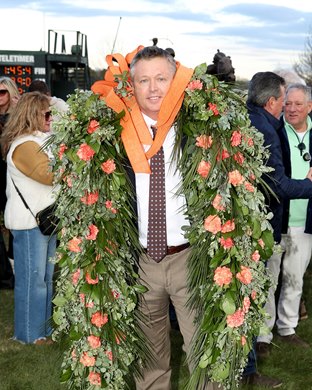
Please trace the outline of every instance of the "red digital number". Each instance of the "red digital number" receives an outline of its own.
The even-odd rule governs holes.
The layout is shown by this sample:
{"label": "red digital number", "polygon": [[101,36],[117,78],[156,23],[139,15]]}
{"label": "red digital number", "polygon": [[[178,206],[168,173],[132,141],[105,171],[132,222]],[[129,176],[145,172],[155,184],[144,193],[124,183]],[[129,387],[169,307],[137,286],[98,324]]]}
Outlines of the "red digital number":
{"label": "red digital number", "polygon": [[21,66],[16,66],[17,74],[18,75],[20,76],[23,75],[23,67]]}
{"label": "red digital number", "polygon": [[26,77],[25,80],[25,86],[28,87],[30,86],[28,85],[30,85],[32,81],[31,77]]}
{"label": "red digital number", "polygon": [[32,68],[33,67],[28,66],[24,67],[25,74],[26,73],[28,73],[30,76],[32,73]]}
{"label": "red digital number", "polygon": [[9,66],[9,72],[15,75],[16,73],[16,67],[14,66]]}
{"label": "red digital number", "polygon": [[25,80],[21,77],[17,77],[17,82],[19,85],[23,85],[24,84],[23,80]]}

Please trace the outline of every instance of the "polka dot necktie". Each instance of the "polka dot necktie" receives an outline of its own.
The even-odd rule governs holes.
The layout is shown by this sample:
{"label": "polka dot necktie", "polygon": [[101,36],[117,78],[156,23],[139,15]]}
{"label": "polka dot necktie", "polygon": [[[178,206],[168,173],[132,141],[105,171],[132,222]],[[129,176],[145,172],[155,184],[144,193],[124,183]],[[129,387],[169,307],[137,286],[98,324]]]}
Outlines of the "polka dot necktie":
{"label": "polka dot necktie", "polygon": [[[165,168],[163,147],[161,147],[159,151],[150,160],[151,173],[150,178],[149,201],[148,231],[147,238],[147,252],[150,257],[157,262],[159,262],[166,256],[167,250],[166,218],[166,209],[165,186]],[[157,130],[155,126],[151,126],[154,138]]]}

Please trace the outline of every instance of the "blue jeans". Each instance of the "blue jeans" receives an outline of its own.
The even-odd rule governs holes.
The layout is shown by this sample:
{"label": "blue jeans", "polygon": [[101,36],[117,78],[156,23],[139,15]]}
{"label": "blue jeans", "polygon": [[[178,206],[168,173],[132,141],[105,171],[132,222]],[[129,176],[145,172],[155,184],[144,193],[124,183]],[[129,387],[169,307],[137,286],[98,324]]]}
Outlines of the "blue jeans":
{"label": "blue jeans", "polygon": [[14,338],[25,343],[32,343],[36,340],[51,335],[52,331],[52,327],[49,323],[52,313],[53,280],[54,266],[48,259],[55,255],[56,245],[56,235],[50,237],[43,235],[37,227],[36,228],[24,230],[11,230],[14,237],[13,246],[15,266],[14,309]]}
{"label": "blue jeans", "polygon": [[254,337],[253,343],[253,347],[250,351],[248,355],[248,360],[243,373],[243,376],[248,376],[253,374],[256,373],[257,369],[257,362],[256,351],[255,346],[256,348],[256,343],[257,339],[255,338]]}

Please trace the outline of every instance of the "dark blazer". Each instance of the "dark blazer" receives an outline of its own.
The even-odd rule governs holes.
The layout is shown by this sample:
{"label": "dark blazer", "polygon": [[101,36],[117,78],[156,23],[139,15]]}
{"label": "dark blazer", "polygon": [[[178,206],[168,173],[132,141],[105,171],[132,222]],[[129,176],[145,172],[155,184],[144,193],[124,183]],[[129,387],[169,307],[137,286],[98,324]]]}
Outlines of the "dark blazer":
{"label": "dark blazer", "polygon": [[[282,117],[281,122],[282,126],[280,127],[278,132],[281,142],[282,152],[285,170],[285,174],[289,177],[291,177],[291,169],[290,148],[287,133],[284,126],[283,119]],[[290,199],[285,199],[283,205],[282,233],[287,233],[289,216]],[[310,198],[308,203],[306,221],[305,229],[305,233],[309,233],[312,234],[312,198]],[[309,136],[309,152],[312,157],[312,131],[310,131]],[[312,165],[312,160],[310,160],[310,168]]]}
{"label": "dark blazer", "polygon": [[283,202],[287,199],[291,199],[308,198],[312,197],[312,182],[308,179],[299,180],[293,179],[286,175],[285,170],[280,139],[278,133],[281,126],[281,122],[262,107],[257,106],[248,102],[247,106],[251,124],[259,130],[264,136],[264,145],[269,147],[270,155],[267,165],[275,169],[263,178],[277,196],[278,200],[272,195],[266,196],[267,203],[274,216],[271,221],[274,232],[274,239],[278,244],[281,240],[283,212]]}

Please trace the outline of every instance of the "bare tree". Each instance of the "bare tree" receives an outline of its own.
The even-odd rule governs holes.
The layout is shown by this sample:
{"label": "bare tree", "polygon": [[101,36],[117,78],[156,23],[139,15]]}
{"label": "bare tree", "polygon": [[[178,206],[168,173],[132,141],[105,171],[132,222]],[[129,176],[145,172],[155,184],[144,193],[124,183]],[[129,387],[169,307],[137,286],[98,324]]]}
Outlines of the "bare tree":
{"label": "bare tree", "polygon": [[304,79],[307,85],[312,86],[312,29],[306,39],[304,52],[303,53],[299,55],[299,61],[294,64],[294,69],[299,76],[303,79]]}

